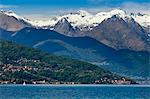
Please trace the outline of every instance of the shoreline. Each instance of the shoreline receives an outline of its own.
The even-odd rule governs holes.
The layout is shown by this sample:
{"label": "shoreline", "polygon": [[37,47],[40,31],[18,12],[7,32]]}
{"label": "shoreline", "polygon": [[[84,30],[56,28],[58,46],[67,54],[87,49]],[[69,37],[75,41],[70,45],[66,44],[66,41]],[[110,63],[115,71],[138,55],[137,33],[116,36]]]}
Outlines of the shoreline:
{"label": "shoreline", "polygon": [[79,86],[84,87],[150,87],[150,85],[140,85],[136,84],[126,85],[120,85],[106,84],[73,84],[75,85],[71,84],[25,84],[27,85],[19,84],[0,84],[0,88],[2,86],[47,86],[54,87],[52,86],[57,87],[79,87],[77,86],[81,87]]}

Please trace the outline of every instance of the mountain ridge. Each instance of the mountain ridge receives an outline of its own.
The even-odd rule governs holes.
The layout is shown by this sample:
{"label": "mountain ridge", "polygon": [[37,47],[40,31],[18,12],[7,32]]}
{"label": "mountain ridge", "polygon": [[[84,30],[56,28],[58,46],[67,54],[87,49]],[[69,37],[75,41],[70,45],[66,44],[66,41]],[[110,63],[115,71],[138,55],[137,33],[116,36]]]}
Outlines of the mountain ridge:
{"label": "mountain ridge", "polygon": [[[146,27],[150,26],[150,21],[149,23],[150,15],[146,14],[136,14],[130,13],[132,14],[127,14],[124,10],[118,9],[112,9],[112,10],[104,12],[99,12],[95,14],[90,13],[85,10],[79,10],[79,11],[64,15],[60,16],[56,16],[55,18],[51,18],[47,21],[49,24],[48,26],[48,24],[44,22],[42,23],[40,19],[40,22],[36,21],[33,21],[26,18],[20,16],[13,12],[9,11],[2,11],[1,9],[0,13],[7,14],[5,15],[16,17],[17,19],[21,19],[27,22],[28,23],[33,24],[31,25],[37,27],[42,27],[42,25],[40,25],[41,24],[43,24],[44,28],[46,25],[48,29],[50,25],[51,26],[54,26],[59,21],[63,19],[64,18],[65,18],[70,22],[73,27],[78,27],[78,28],[83,25],[83,26],[88,25],[89,25],[90,28],[90,25],[94,25],[91,27],[95,27],[96,25],[101,23],[102,21],[107,19],[113,16],[113,15],[117,15],[121,17],[126,20],[127,16],[129,18],[131,17],[138,23],[144,27]],[[38,26],[38,22],[39,23],[39,26]],[[79,23],[76,23],[77,22]],[[75,25],[76,24],[78,25]]]}
{"label": "mountain ridge", "polygon": [[[134,77],[138,75],[140,77],[144,79],[148,79],[146,78],[149,77],[148,69],[150,65],[149,64],[149,60],[150,54],[149,52],[141,51],[135,51],[127,49],[125,51],[121,50],[116,50],[92,38],[88,37],[69,37],[61,34],[52,30],[41,29],[31,28],[28,27],[15,33],[15,35],[8,32],[9,31],[4,31],[4,32],[1,39],[12,41],[17,43],[20,44],[36,48],[46,52],[56,54],[54,55],[62,56],[70,58],[78,59],[84,61],[92,63],[98,63],[100,67],[106,68],[111,71],[128,76],[130,77],[130,76]],[[8,35],[5,34],[9,33],[8,34]]]}
{"label": "mountain ridge", "polygon": [[[125,77],[119,76],[103,69],[95,65],[94,65],[84,62],[57,56],[43,52],[39,50],[23,46],[16,44],[13,42],[4,41],[0,40],[1,45],[0,62],[0,70],[1,74],[0,79],[0,83],[2,83],[6,81],[9,83],[14,83],[21,84],[24,82],[31,84],[34,84],[34,82],[38,83],[43,82],[43,84],[54,84],[59,82],[61,84],[67,84],[71,83],[78,84],[126,84],[135,84],[135,81],[129,79]],[[104,80],[107,79],[109,80]],[[119,82],[122,81],[121,83]]]}
{"label": "mountain ridge", "polygon": [[[129,15],[124,11],[119,9],[115,9],[108,12],[101,12],[94,15],[87,12],[88,11],[81,10],[75,13],[71,13],[66,15],[56,17],[47,21],[49,25],[40,26],[36,25],[39,23],[34,23],[33,21],[29,20],[26,19],[17,15],[13,12],[9,12],[1,11],[1,15],[0,19],[1,25],[0,23],[0,28],[4,29],[8,31],[18,32],[20,30],[26,27],[30,27],[42,29],[46,29],[53,30],[61,34],[72,37],[81,37],[88,36],[93,38],[97,40],[101,43],[105,44],[113,48],[118,50],[121,49],[128,49],[138,51],[150,51],[150,43],[149,28],[142,27],[135,19],[135,16],[137,19],[137,16],[133,14]],[[140,14],[140,17],[145,16]],[[112,21],[114,20],[119,20],[117,21]],[[110,23],[111,25],[107,24]],[[99,29],[96,28],[99,27]],[[120,35],[120,37],[117,36]],[[124,41],[124,42],[121,41],[125,40]],[[112,20],[111,22],[109,21]],[[105,26],[106,28],[103,27]]]}

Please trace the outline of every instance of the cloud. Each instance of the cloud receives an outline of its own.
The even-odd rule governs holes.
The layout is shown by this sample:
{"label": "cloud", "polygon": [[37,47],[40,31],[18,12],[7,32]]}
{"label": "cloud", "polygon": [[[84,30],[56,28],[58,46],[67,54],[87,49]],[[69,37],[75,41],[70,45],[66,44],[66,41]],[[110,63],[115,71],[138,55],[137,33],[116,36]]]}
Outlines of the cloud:
{"label": "cloud", "polygon": [[139,3],[131,2],[128,2],[124,3],[119,7],[124,9],[127,10],[129,12],[134,12],[139,13],[137,12],[150,14],[150,3]]}
{"label": "cloud", "polygon": [[[93,6],[100,6],[104,7],[102,6],[107,7],[105,6],[110,7],[117,7],[121,6],[125,4],[131,4],[131,3],[135,5],[136,6],[137,5],[144,4],[148,5],[146,4],[150,4],[150,0],[88,0],[89,4],[91,4]],[[129,6],[129,8],[132,8],[132,6]]]}
{"label": "cloud", "polygon": [[[75,12],[79,10],[85,10],[91,13],[95,13],[93,14],[103,11],[109,11],[116,8],[119,8],[126,11],[130,13],[130,12],[137,13],[139,12],[145,14],[143,13],[148,14],[146,13],[150,14],[150,5],[150,1],[148,0],[149,2],[144,2],[145,0],[113,0],[86,0],[91,2],[88,2],[87,6],[83,6],[73,7],[75,6],[69,7],[60,7],[42,6],[36,6],[32,5],[27,7],[26,6],[14,5],[1,5],[0,3],[0,8],[4,9],[5,10],[12,10],[17,12],[15,13],[18,13],[30,19],[39,20],[46,20],[50,17],[52,17],[58,15],[62,15],[67,14],[73,12]],[[141,2],[137,2],[140,1],[143,1]],[[16,8],[17,6],[17,10]]]}
{"label": "cloud", "polygon": [[47,20],[51,17],[50,16],[43,14],[23,14],[20,16],[22,16],[31,20]]}
{"label": "cloud", "polygon": [[[145,14],[143,13],[148,14],[150,14],[150,1],[146,0],[141,1],[143,0],[90,0],[88,1],[93,2],[93,6],[95,3],[95,8],[93,8],[93,12],[97,12],[99,10],[109,10],[115,8],[119,8],[127,11],[128,12],[133,12],[137,13],[139,12]],[[92,11],[92,9],[89,10]]]}
{"label": "cloud", "polygon": [[0,6],[1,10],[3,8],[13,8],[18,6],[15,5],[4,5],[0,4]]}
{"label": "cloud", "polygon": [[35,12],[29,14],[29,13],[25,15],[23,15],[23,16],[28,18],[32,20],[47,20],[51,17],[54,17],[58,15],[64,15],[69,13],[78,11],[79,10],[85,10],[91,13],[95,14],[102,11],[110,11],[110,10],[118,8],[123,10],[127,12],[128,13],[139,13],[146,14],[150,14],[150,7],[149,9],[150,3],[140,3],[126,2],[127,3],[123,3],[122,5],[115,7],[104,6],[102,7],[91,7],[75,8],[69,9],[63,8],[65,9],[61,8],[63,9],[48,9],[48,12],[44,12],[46,13],[40,11],[35,13]]}

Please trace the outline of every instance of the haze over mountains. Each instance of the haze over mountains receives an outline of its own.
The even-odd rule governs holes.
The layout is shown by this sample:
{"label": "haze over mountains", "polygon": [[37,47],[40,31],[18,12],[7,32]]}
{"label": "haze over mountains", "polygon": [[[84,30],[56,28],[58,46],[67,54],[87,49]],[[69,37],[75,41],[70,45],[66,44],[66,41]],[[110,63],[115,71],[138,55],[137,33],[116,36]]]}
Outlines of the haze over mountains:
{"label": "haze over mountains", "polygon": [[43,50],[44,51],[60,56],[64,56],[66,57],[73,58],[88,62],[99,65],[99,66],[104,68],[113,72],[119,73],[123,75],[134,77],[139,77],[145,79],[149,79],[148,77],[150,76],[149,69],[149,58],[150,54],[147,52],[137,52],[129,50],[120,50],[118,51],[101,43],[96,40],[89,37],[68,37],[51,30],[43,29],[29,28],[29,27],[21,30],[15,33],[6,31],[5,30],[1,30],[1,39],[12,41],[16,42],[16,43],[24,45]]}
{"label": "haze over mountains", "polygon": [[150,15],[132,14],[128,14],[124,11],[117,9],[107,12],[101,12],[94,15],[82,10],[75,13],[71,13],[66,15],[56,17],[51,19],[46,22],[41,23],[41,21],[39,22],[32,21],[25,18],[21,17],[16,14],[12,12],[0,11],[0,23],[1,39],[12,41],[24,45],[40,49],[47,52],[52,53],[56,55],[64,56],[73,58],[78,59],[92,63],[98,64],[102,67],[114,72],[118,73],[122,73],[124,75],[135,77],[141,77],[147,80],[150,75],[149,71],[150,65],[149,61],[150,43],[149,28],[150,24],[149,19],[150,19]]}

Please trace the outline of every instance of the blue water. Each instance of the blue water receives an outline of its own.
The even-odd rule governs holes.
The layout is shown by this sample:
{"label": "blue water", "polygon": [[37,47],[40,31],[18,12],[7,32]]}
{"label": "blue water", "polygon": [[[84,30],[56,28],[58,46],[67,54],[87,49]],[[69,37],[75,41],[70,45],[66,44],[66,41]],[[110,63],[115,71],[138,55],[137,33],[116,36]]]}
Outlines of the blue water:
{"label": "blue water", "polygon": [[26,86],[20,85],[0,85],[0,99],[150,99],[150,87],[148,86],[98,86],[80,85],[74,86],[56,85],[24,85]]}

